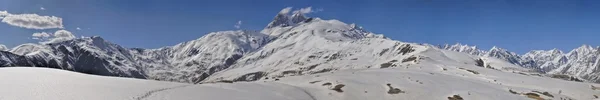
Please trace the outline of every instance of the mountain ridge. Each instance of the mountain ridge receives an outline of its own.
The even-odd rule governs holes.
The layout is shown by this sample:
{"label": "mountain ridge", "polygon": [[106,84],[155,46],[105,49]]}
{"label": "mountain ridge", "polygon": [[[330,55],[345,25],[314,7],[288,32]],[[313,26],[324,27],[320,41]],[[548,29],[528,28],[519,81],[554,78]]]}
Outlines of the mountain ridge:
{"label": "mountain ridge", "polygon": [[[600,48],[594,48],[590,45],[584,44],[579,47],[574,49],[567,53],[557,49],[545,50],[533,50],[522,55],[519,55],[513,52],[508,52],[507,50],[498,48],[494,46],[491,50],[502,51],[505,56],[492,56],[490,57],[498,58],[503,60],[508,61],[514,64],[538,70],[540,72],[550,74],[561,74],[570,75],[583,78],[593,82],[600,82],[600,78],[598,78],[600,70],[598,70],[600,61]],[[462,45],[446,45],[446,47],[441,47],[441,48],[449,50],[471,54],[474,54],[470,51],[458,50],[455,48],[459,48],[472,47],[474,46]],[[490,56],[488,52],[484,52],[486,56]]]}
{"label": "mountain ridge", "polygon": [[338,20],[324,20],[319,18],[307,17],[303,14],[298,12],[290,14],[281,10],[264,29],[259,31],[241,30],[212,32],[197,39],[170,46],[154,49],[128,48],[109,42],[98,36],[81,38],[48,44],[22,44],[8,51],[0,51],[0,66],[41,66],[98,75],[138,78],[189,83],[197,83],[223,80],[252,81],[268,78],[272,78],[328,72],[346,69],[360,69],[398,67],[407,67],[414,64],[418,64],[418,59],[426,59],[418,54],[425,52],[440,52],[439,49],[465,53],[476,56],[487,61],[492,57],[542,73],[572,75],[594,82],[600,82],[600,74],[593,74],[600,72],[594,69],[600,67],[599,49],[586,45],[565,54],[561,50],[539,51],[531,51],[523,56],[495,46],[487,51],[481,50],[475,46],[470,46],[458,43],[453,45],[436,46],[408,43],[390,39],[382,35],[370,32],[355,24],[347,24]]}

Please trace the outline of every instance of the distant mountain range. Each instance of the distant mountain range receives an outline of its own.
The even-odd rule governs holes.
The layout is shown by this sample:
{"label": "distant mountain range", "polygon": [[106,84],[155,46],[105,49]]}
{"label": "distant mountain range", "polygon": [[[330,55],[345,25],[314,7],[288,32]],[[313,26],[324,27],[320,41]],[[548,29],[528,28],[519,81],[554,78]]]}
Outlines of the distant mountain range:
{"label": "distant mountain range", "polygon": [[519,55],[513,52],[510,52],[505,49],[494,47],[488,51],[481,50],[475,46],[470,46],[456,43],[458,44],[450,45],[447,44],[439,47],[444,49],[453,51],[462,52],[469,54],[481,56],[498,58],[520,66],[536,70],[543,73],[552,74],[562,74],[571,75],[583,78],[596,83],[600,82],[600,47],[593,47],[589,45],[583,45],[580,47],[574,49],[567,53],[557,49],[547,50],[534,50],[522,55]]}
{"label": "distant mountain range", "polygon": [[358,69],[409,66],[395,63],[398,62],[409,62],[419,57],[414,49],[427,50],[446,50],[460,52],[485,58],[495,58],[542,73],[551,74],[564,74],[582,78],[591,82],[600,82],[600,57],[600,48],[584,45],[567,53],[555,49],[546,51],[536,50],[520,55],[498,47],[485,51],[473,46],[459,44],[438,46],[402,42],[389,39],[379,34],[372,33],[355,24],[347,24],[341,21],[307,17],[301,13],[297,12],[292,14],[280,13],[261,31],[242,30],[213,32],[198,39],[171,46],[156,49],[126,48],[105,40],[98,36],[74,39],[57,43],[45,44],[30,43],[20,45],[7,51],[0,51],[0,66],[30,66],[56,68],[97,75],[125,77],[192,83],[198,83],[224,80],[245,81],[252,81],[261,79],[328,72],[343,69]]}

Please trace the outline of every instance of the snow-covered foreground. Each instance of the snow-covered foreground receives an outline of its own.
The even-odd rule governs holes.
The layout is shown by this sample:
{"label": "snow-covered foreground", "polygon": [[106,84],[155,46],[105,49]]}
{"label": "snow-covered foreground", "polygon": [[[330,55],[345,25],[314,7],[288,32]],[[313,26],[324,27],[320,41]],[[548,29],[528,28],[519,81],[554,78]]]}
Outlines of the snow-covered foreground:
{"label": "snow-covered foreground", "polygon": [[109,100],[132,99],[143,96],[151,91],[156,90],[187,85],[188,84],[136,79],[90,75],[63,70],[44,68],[22,67],[8,67],[6,68],[0,68],[0,100]]}
{"label": "snow-covered foreground", "polygon": [[45,68],[21,67],[10,67],[6,68],[0,68],[0,100],[196,100],[200,99],[213,100],[309,100],[312,98],[302,89],[292,86],[274,82],[266,83],[247,83],[225,84],[204,84],[198,85],[169,82],[124,78],[90,75],[62,70]]}
{"label": "snow-covered foreground", "polygon": [[[215,100],[396,100],[400,99],[413,100],[442,100],[455,95],[467,100],[528,100],[532,98],[554,99],[558,100],[567,98],[581,100],[597,99],[595,96],[600,95],[600,90],[594,90],[591,86],[600,86],[599,84],[568,81],[535,75],[501,60],[485,59],[495,69],[475,66],[473,57],[461,53],[442,50],[429,49],[421,52],[419,60],[408,64],[389,68],[353,69],[341,70],[316,74],[284,77],[275,79],[264,79],[252,82],[216,83],[208,83],[195,85],[169,82],[88,75],[84,74],[55,69],[23,67],[0,68],[0,100],[7,100],[196,100],[200,99]],[[342,87],[337,89],[333,87]]]}

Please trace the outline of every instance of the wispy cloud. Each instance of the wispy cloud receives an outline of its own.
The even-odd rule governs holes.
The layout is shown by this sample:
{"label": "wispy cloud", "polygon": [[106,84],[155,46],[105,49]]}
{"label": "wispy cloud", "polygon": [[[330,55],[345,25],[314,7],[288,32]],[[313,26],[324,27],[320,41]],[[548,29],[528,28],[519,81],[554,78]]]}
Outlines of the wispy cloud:
{"label": "wispy cloud", "polygon": [[32,34],[32,39],[43,41],[47,40],[50,36],[50,34],[45,32],[40,32]]}
{"label": "wispy cloud", "polygon": [[15,26],[21,27],[29,29],[48,29],[59,28],[63,28],[62,19],[63,18],[52,16],[42,16],[35,14],[11,14],[6,11],[0,11],[0,18],[2,18],[2,22],[10,25]]}
{"label": "wispy cloud", "polygon": [[8,49],[5,45],[1,44],[0,45],[0,51],[8,51]]}
{"label": "wispy cloud", "polygon": [[76,30],[83,30],[79,27],[76,27]]}
{"label": "wispy cloud", "polygon": [[59,30],[53,33],[40,32],[32,34],[32,39],[39,40],[41,44],[55,43],[70,40],[77,38],[72,33],[66,30]]}
{"label": "wispy cloud", "polygon": [[40,10],[47,10],[43,7],[40,7]]}
{"label": "wispy cloud", "polygon": [[56,31],[53,35],[54,36],[47,41],[43,42],[40,42],[44,44],[52,43],[56,43],[65,41],[75,39],[76,37],[70,32],[66,30],[60,30]]}
{"label": "wispy cloud", "polygon": [[312,7],[305,7],[307,8],[303,8],[293,11],[293,13],[302,13],[303,14],[314,13],[323,11],[323,9],[321,8],[319,8],[315,10],[312,9]]}
{"label": "wispy cloud", "polygon": [[283,9],[278,13],[281,14],[288,14],[292,9],[292,7],[287,7]]}
{"label": "wispy cloud", "polygon": [[10,14],[6,11],[0,11],[0,19],[6,17],[4,16],[8,16]]}
{"label": "wispy cloud", "polygon": [[241,19],[240,21],[239,21],[233,26],[237,29],[239,29],[241,27],[242,23]]}

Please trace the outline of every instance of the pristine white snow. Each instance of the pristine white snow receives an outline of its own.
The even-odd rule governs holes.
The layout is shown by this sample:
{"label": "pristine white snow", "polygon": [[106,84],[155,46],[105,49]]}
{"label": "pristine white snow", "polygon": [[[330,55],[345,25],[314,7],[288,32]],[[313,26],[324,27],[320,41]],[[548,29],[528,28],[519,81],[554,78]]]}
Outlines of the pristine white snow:
{"label": "pristine white snow", "polygon": [[[477,47],[459,44],[436,47],[426,44],[407,43],[388,39],[383,36],[366,31],[355,24],[347,24],[338,20],[325,20],[318,18],[308,18],[297,12],[291,16],[286,13],[279,13],[265,29],[259,32],[246,30],[213,32],[198,39],[163,48],[153,49],[128,49],[96,37],[82,38],[51,44],[23,44],[9,51],[18,55],[45,60],[63,61],[57,64],[64,69],[85,72],[94,72],[108,75],[151,79],[146,80],[112,77],[95,76],[55,69],[39,68],[0,68],[0,100],[40,100],[194,100],[198,99],[221,100],[395,100],[399,99],[418,100],[431,100],[446,99],[450,96],[459,95],[468,100],[485,100],[489,99],[512,100],[528,99],[525,93],[535,93],[546,99],[576,99],[583,100],[596,99],[600,91],[591,88],[600,84],[569,81],[551,78],[543,72],[574,75],[588,79],[598,79],[600,75],[595,69],[600,66],[600,49],[585,45],[566,54],[559,51],[533,51],[524,55],[519,55],[502,48],[494,47],[488,51],[479,50]],[[12,55],[0,55],[0,60],[11,61]],[[204,83],[198,85],[157,81],[153,80],[193,83]],[[485,66],[476,66],[478,58],[482,60]],[[337,91],[331,89],[341,84],[345,86]],[[238,81],[234,83],[218,83],[224,80]],[[390,86],[396,93],[388,93]],[[536,67],[545,70],[540,73]]]}
{"label": "pristine white snow", "polygon": [[[244,78],[252,80],[257,77],[241,77],[248,76],[252,73],[267,74],[266,77],[278,77],[311,73],[325,72],[333,70],[371,68],[379,68],[381,64],[388,63],[393,60],[401,60],[413,56],[413,52],[406,54],[398,54],[400,48],[411,47],[419,52],[432,45],[400,42],[386,38],[382,35],[372,33],[355,24],[347,24],[336,19],[329,20],[307,17],[300,13],[288,13],[278,13],[273,20],[266,28],[260,31],[252,31],[244,30],[212,32],[198,39],[171,46],[155,49],[125,48],[96,37],[83,38],[51,44],[23,44],[11,49],[10,53],[21,55],[34,61],[21,61],[23,62],[36,63],[24,66],[47,65],[43,67],[59,67],[63,69],[102,75],[131,77],[167,81],[194,83],[226,79],[230,80]],[[557,74],[565,74],[577,77],[592,82],[600,82],[600,64],[600,47],[593,48],[587,44],[566,54],[558,50],[544,51],[533,51],[521,56],[502,48],[494,47],[486,52],[474,46],[470,46],[456,43],[458,44],[440,46],[442,49],[476,55],[482,58],[494,58],[537,71],[544,73]],[[13,65],[17,62],[5,60],[9,63],[4,65]],[[399,67],[406,65],[395,62],[394,65]],[[9,57],[1,57],[2,61]]]}
{"label": "pristine white snow", "polygon": [[7,67],[5,68],[0,68],[0,99],[3,100],[118,100],[133,99],[134,97],[141,96],[153,90],[187,85],[187,84],[136,79],[100,76],[83,74],[64,70],[44,68],[26,67]]}
{"label": "pristine white snow", "polygon": [[[522,94],[513,94],[508,91],[510,90],[520,93],[535,93],[546,99],[554,99],[569,98],[579,100],[587,100],[596,99],[593,95],[600,95],[600,90],[593,90],[592,86],[600,86],[600,84],[567,81],[540,76],[536,76],[532,73],[526,72],[519,74],[510,69],[511,67],[518,68],[518,66],[496,59],[485,59],[492,66],[503,66],[502,68],[494,69],[475,66],[475,61],[478,57],[462,53],[437,49],[438,48],[429,47],[416,54],[423,58],[415,62],[405,62],[412,64],[402,67],[359,69],[349,69],[323,73],[284,77],[273,79],[267,79],[251,82],[217,83],[206,83],[197,85],[136,79],[89,75],[56,69],[23,67],[16,67],[0,68],[0,99],[15,100],[84,100],[195,100],[199,99],[218,100],[396,100],[400,99],[417,100],[441,100],[453,95],[458,95],[467,100],[531,100]],[[387,84],[404,92],[396,94],[389,94]],[[330,89],[339,84],[344,84],[340,92]],[[548,92],[552,97],[544,95],[532,91]],[[466,70],[472,70],[479,73],[475,74]],[[331,83],[331,85],[322,85],[326,83]]]}

